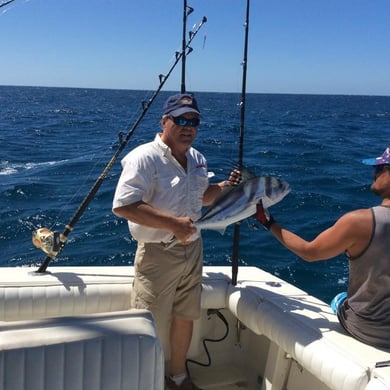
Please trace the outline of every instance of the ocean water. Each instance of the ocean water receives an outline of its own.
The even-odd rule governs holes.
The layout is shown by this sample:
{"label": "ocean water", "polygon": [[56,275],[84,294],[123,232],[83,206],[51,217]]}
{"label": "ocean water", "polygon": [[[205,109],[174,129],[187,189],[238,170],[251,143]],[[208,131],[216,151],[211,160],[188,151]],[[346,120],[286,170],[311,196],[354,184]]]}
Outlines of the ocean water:
{"label": "ocean water", "polygon": [[[118,148],[120,132],[127,134],[142,111],[141,102],[150,99],[153,91],[140,91],[0,86],[0,266],[38,266],[46,255],[34,247],[31,240],[32,232],[41,226],[62,232]],[[292,191],[283,201],[270,209],[276,220],[289,229],[310,240],[348,211],[378,204],[380,200],[371,193],[372,169],[361,164],[361,159],[380,155],[390,140],[390,97],[248,94],[246,100],[244,143],[244,164],[257,175],[274,175],[289,181]],[[64,250],[50,266],[65,265],[132,265],[136,245],[129,235],[126,222],[115,217],[111,211],[111,202],[120,171],[120,159],[135,146],[153,139],[158,130],[162,104],[170,93],[165,91],[159,94],[130,139],[128,144],[70,235]],[[254,220],[241,222],[240,232],[239,265],[258,266],[326,301],[347,288],[348,264],[343,256],[316,263],[307,263],[281,246],[268,231],[253,226]],[[215,180],[223,180],[238,161],[240,118],[240,93],[196,93],[203,116],[195,146],[208,158],[209,169],[215,173]],[[231,265],[233,228],[229,226],[224,235],[211,231],[204,231],[204,264],[209,265]]]}

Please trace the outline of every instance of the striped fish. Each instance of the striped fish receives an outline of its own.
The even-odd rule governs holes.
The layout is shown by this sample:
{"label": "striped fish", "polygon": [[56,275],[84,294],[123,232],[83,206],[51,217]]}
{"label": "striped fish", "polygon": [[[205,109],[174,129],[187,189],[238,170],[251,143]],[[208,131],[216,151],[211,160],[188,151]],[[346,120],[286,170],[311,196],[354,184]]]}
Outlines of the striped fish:
{"label": "striped fish", "polygon": [[[261,199],[265,209],[281,201],[290,191],[290,187],[287,182],[278,178],[270,176],[265,176],[255,177],[249,174],[249,177],[244,179],[239,185],[229,187],[225,187],[225,189],[212,205],[208,208],[198,221],[194,222],[195,227],[199,230],[215,230],[223,234],[227,226],[248,218],[256,213],[256,205]],[[179,242],[176,237],[167,245],[167,249],[172,247]]]}

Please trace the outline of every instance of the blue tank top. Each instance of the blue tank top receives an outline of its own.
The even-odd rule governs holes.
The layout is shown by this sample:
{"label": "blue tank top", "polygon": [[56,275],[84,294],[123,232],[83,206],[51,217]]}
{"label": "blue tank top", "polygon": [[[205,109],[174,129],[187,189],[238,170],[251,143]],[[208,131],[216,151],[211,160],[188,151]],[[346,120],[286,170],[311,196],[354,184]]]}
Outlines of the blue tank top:
{"label": "blue tank top", "polygon": [[390,348],[390,207],[378,206],[371,209],[373,214],[373,230],[371,239],[367,248],[359,257],[349,260],[349,278],[348,297],[343,303],[339,311],[339,319],[344,328],[357,339],[368,344],[379,347]]}

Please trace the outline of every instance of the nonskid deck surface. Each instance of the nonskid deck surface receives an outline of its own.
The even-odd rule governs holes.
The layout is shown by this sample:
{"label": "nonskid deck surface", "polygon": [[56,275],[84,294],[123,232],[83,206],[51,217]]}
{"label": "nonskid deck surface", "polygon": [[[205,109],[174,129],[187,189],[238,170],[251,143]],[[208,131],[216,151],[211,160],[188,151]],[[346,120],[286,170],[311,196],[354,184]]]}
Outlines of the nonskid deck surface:
{"label": "nonskid deck surface", "polygon": [[223,365],[216,367],[195,367],[191,369],[191,376],[195,384],[203,390],[213,389],[214,390],[253,390],[261,388],[261,382],[255,386],[249,384],[247,379],[244,374],[239,368],[231,365]]}

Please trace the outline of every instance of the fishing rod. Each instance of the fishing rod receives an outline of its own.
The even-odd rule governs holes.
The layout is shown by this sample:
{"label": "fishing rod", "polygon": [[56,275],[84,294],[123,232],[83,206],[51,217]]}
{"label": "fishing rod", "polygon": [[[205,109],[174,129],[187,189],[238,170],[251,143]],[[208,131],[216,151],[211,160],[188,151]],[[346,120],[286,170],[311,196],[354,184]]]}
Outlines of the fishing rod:
{"label": "fishing rod", "polygon": [[[242,86],[240,106],[240,121],[239,144],[238,166],[241,171],[243,164],[244,134],[245,115],[246,93],[247,60],[248,46],[249,26],[249,22],[250,0],[247,0],[246,5],[246,17],[244,25],[245,30],[244,47],[244,52],[242,64],[243,68]],[[240,223],[236,223],[234,227],[233,249],[232,258],[232,285],[237,285],[238,263],[239,250],[240,228]]]}
{"label": "fishing rod", "polygon": [[35,246],[44,251],[47,255],[44,261],[35,273],[45,273],[50,262],[56,258],[62,251],[67,241],[68,236],[96,194],[113,165],[127,144],[136,129],[172,72],[182,57],[189,54],[192,50],[189,45],[207,20],[204,16],[202,20],[195,30],[191,32],[189,39],[182,51],[175,53],[175,60],[173,64],[166,75],[159,74],[159,86],[148,101],[142,101],[142,111],[128,132],[125,138],[120,133],[119,138],[120,144],[115,153],[102,172],[66,226],[63,233],[53,232],[49,229],[45,228],[41,228],[33,233],[33,242]]}
{"label": "fishing rod", "polygon": [[15,0],[9,0],[7,1],[1,2],[0,4],[0,8],[9,4],[13,2]]}
{"label": "fishing rod", "polygon": [[[184,53],[182,56],[182,61],[181,82],[181,93],[186,93],[185,78],[186,54],[186,50],[185,49],[187,45],[186,38],[187,30],[186,26],[187,24],[187,20],[188,16],[195,10],[193,8],[187,5],[187,0],[183,0],[183,21],[182,26],[183,24],[182,41],[182,53]],[[190,49],[188,53],[189,54],[192,50],[193,49],[189,48]],[[191,36],[191,31],[190,34]]]}

